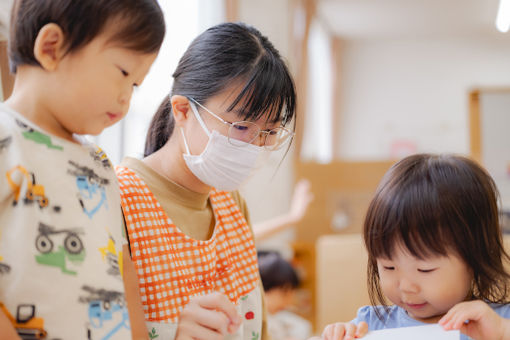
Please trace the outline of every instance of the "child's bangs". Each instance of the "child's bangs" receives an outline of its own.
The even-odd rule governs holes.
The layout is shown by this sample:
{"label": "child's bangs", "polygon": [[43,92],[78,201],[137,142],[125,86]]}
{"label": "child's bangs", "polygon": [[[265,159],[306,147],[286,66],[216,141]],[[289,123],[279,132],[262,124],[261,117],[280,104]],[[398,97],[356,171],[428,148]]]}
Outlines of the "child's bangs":
{"label": "child's bangs", "polygon": [[137,52],[149,54],[158,52],[163,41],[166,30],[160,28],[165,26],[163,18],[156,12],[150,18],[142,11],[133,10],[127,13],[119,15],[118,20],[114,20],[115,23],[110,26],[114,32],[109,40],[110,42],[119,44],[123,47]]}
{"label": "child's bangs", "polygon": [[369,209],[365,223],[365,241],[368,253],[373,258],[384,258],[391,259],[398,248],[402,248],[416,258],[423,259],[433,256],[445,256],[452,250],[456,249],[454,238],[450,228],[444,225],[449,222],[443,210],[448,208],[443,205],[435,187],[425,182],[415,182],[396,186],[390,190],[384,190],[375,197]]}
{"label": "child's bangs", "polygon": [[254,121],[264,117],[267,122],[275,123],[280,122],[283,126],[291,121],[295,113],[295,91],[294,84],[284,65],[276,60],[272,60],[272,56],[265,54],[260,57],[256,64],[251,67],[251,72],[242,78],[246,79],[245,86],[227,110],[232,111],[236,105],[240,104],[240,115],[243,120]]}

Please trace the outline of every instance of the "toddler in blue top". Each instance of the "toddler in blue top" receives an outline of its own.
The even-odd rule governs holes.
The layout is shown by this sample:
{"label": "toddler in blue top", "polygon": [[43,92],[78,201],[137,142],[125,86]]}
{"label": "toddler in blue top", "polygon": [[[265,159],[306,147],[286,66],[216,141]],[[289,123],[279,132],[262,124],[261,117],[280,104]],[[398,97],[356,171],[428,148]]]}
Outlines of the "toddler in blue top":
{"label": "toddler in blue top", "polygon": [[503,247],[498,211],[498,195],[496,185],[486,171],[473,161],[461,156],[420,154],[407,157],[393,166],[384,177],[368,209],[364,225],[364,240],[368,255],[368,280],[369,294],[372,305],[360,308],[356,318],[348,323],[336,323],[327,326],[322,335],[324,340],[361,338],[370,330],[423,325],[437,322],[446,330],[461,330],[461,339],[510,339],[510,305],[507,300],[510,276],[503,264],[510,259]]}

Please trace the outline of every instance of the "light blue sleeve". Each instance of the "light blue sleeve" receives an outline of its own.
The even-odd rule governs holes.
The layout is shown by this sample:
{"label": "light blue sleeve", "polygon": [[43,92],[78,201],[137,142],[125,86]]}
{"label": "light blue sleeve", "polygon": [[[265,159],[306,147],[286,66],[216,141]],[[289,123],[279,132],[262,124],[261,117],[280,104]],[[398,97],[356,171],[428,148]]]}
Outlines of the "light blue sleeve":
{"label": "light blue sleeve", "polygon": [[370,331],[392,328],[398,328],[403,327],[425,325],[422,322],[415,320],[408,316],[404,309],[394,305],[390,306],[367,306],[361,307],[358,311],[357,317],[350,322],[357,324],[362,321],[366,322]]}
{"label": "light blue sleeve", "polygon": [[499,315],[504,318],[510,319],[510,304],[490,304],[490,305],[495,312]]}
{"label": "light blue sleeve", "polygon": [[[363,321],[367,323],[370,331],[375,330],[386,328],[384,320],[386,320],[388,316],[383,306],[365,306],[358,309],[357,316],[350,322],[356,324],[357,324]],[[378,312],[382,319],[382,320],[378,317],[377,312]],[[391,306],[390,309],[391,312]]]}
{"label": "light blue sleeve", "polygon": [[349,321],[354,324],[358,324],[360,322],[364,321],[368,323],[367,320],[371,319],[370,318],[371,310],[374,308],[371,306],[364,306],[360,308],[359,308],[357,312],[357,316],[353,320]]}

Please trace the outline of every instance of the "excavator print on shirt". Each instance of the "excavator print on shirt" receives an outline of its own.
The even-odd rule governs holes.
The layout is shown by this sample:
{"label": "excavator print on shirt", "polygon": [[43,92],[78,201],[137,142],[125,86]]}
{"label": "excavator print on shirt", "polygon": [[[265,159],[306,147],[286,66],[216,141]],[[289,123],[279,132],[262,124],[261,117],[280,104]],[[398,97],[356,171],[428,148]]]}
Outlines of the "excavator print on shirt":
{"label": "excavator print on shirt", "polygon": [[45,190],[44,186],[37,184],[34,173],[28,171],[24,166],[19,165],[10,169],[6,174],[8,183],[14,193],[13,207],[14,205],[15,207],[20,199],[21,194],[22,184],[26,182],[26,189],[23,201],[26,204],[37,202],[40,208],[48,207],[49,201],[45,194]]}
{"label": "excavator print on shirt", "polygon": [[[41,209],[49,207],[49,199],[45,192],[45,187],[36,181],[36,177],[34,173],[28,170],[23,165],[17,165],[10,169],[6,173],[7,183],[8,183],[14,196],[12,204],[16,207],[20,200],[25,205],[37,204]],[[53,206],[51,207],[54,212],[60,212],[61,208],[60,206]]]}
{"label": "excavator print on shirt", "polygon": [[81,265],[85,258],[85,249],[82,241],[80,237],[81,231],[77,229],[64,229],[58,230],[53,227],[39,222],[38,235],[35,241],[36,248],[39,253],[35,258],[39,264],[60,268],[63,274],[72,275],[77,275],[77,271],[70,268]]}
{"label": "excavator print on shirt", "polygon": [[2,302],[0,302],[0,312],[4,313],[14,327],[17,333],[22,340],[27,340],[46,339],[47,333],[44,327],[44,321],[41,317],[36,317],[36,306],[31,304],[21,304],[16,307],[16,315],[14,316],[10,313]]}
{"label": "excavator print on shirt", "polygon": [[78,199],[84,213],[91,219],[103,206],[107,210],[108,208],[105,186],[109,184],[109,180],[98,175],[92,169],[85,166],[81,166],[73,161],[68,161],[72,169],[68,169],[68,173],[76,177],[76,185],[79,191]]}

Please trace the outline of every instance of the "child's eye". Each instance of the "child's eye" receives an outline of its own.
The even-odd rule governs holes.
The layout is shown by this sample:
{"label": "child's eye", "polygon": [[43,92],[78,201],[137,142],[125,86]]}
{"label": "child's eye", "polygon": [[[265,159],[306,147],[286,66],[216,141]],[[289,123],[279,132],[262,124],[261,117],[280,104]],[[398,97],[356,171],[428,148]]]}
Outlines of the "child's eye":
{"label": "child's eye", "polygon": [[129,74],[128,72],[122,69],[120,69],[120,70],[123,75],[123,76],[127,77]]}
{"label": "child's eye", "polygon": [[419,272],[425,273],[429,273],[434,271],[436,269],[434,268],[432,269],[418,269]]}
{"label": "child's eye", "polygon": [[393,270],[396,269],[392,266],[384,266],[382,267],[386,270]]}

